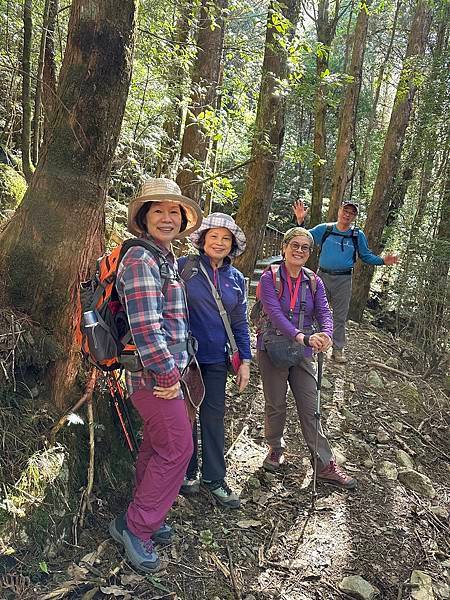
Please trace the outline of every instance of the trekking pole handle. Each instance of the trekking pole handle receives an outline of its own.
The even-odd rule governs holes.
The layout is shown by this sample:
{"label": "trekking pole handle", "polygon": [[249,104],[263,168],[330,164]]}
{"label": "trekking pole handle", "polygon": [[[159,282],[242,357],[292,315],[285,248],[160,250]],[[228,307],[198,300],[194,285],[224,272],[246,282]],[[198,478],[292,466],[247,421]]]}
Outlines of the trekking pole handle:
{"label": "trekking pole handle", "polygon": [[321,390],[322,379],[323,369],[323,365],[324,357],[323,352],[319,352],[318,355],[318,363],[317,384],[317,390]]}

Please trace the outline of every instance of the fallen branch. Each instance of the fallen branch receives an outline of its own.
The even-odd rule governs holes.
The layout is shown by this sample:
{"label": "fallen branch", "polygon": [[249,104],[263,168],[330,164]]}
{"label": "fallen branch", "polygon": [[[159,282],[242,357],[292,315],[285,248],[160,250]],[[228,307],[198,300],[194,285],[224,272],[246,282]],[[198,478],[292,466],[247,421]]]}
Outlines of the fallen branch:
{"label": "fallen branch", "polygon": [[229,546],[227,545],[226,545],[229,561],[229,567],[230,575],[233,586],[233,587],[235,594],[236,600],[241,600],[242,597],[239,588],[236,576],[234,569],[231,551]]}
{"label": "fallen branch", "polygon": [[428,440],[426,436],[419,431],[419,430],[403,419],[399,418],[400,421],[408,428],[414,431],[421,439],[424,445],[432,448],[438,452],[445,460],[450,461],[450,456],[448,455],[442,450],[434,444]]}
{"label": "fallen branch", "polygon": [[83,395],[77,402],[66,414],[62,416],[56,424],[51,430],[49,436],[51,444],[53,446],[57,434],[65,424],[69,418],[70,415],[75,412],[87,401],[92,398],[92,396],[96,381],[98,371],[94,368],[91,372]]}
{"label": "fallen branch", "polygon": [[248,425],[245,425],[240,432],[236,438],[233,442],[228,450],[225,455],[225,459],[229,455],[236,445],[237,443],[240,439],[248,430]]}
{"label": "fallen branch", "polygon": [[397,369],[389,366],[377,361],[371,361],[368,363],[371,367],[372,366],[386,370],[409,379],[417,378],[421,378],[424,376],[420,375],[416,375],[404,372]]}
{"label": "fallen branch", "polygon": [[85,516],[87,508],[91,509],[90,499],[93,487],[95,467],[95,447],[94,424],[94,420],[92,400],[92,392],[87,401],[87,410],[89,434],[89,460],[87,480],[87,484],[82,496],[80,509],[79,522],[81,529],[84,525]]}

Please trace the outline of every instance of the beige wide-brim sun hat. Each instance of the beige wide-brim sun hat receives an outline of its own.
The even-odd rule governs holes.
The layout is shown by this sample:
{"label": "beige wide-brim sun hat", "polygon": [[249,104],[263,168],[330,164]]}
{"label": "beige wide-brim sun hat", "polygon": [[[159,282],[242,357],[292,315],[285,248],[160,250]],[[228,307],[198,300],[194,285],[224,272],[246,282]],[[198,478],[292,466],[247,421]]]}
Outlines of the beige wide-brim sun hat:
{"label": "beige wide-brim sun hat", "polygon": [[131,201],[128,208],[128,231],[138,237],[145,233],[139,226],[136,221],[136,216],[143,204],[150,202],[172,202],[180,205],[186,210],[187,224],[185,229],[175,236],[175,239],[180,239],[185,237],[195,231],[201,225],[202,219],[202,213],[200,208],[195,201],[183,195],[177,183],[169,179],[163,178],[149,178],[142,183],[140,194]]}

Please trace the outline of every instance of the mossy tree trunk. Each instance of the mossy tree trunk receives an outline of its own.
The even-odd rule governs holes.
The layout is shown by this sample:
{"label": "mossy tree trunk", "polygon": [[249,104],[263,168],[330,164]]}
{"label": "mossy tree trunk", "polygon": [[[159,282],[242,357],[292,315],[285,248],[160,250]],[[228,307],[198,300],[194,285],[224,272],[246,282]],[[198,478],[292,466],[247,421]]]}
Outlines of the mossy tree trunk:
{"label": "mossy tree trunk", "polygon": [[343,99],[340,117],[336,155],[332,179],[330,203],[328,211],[328,221],[336,221],[338,209],[343,199],[348,180],[347,172],[351,146],[354,137],[356,112],[361,85],[363,62],[367,36],[369,15],[367,5],[363,3],[360,8],[354,32],[353,41],[352,57],[348,74],[352,79],[348,85]]}
{"label": "mossy tree trunk", "polygon": [[76,303],[79,283],[86,275],[91,260],[101,249],[104,226],[104,205],[111,166],[121,125],[130,82],[135,23],[136,0],[73,0],[71,7],[67,44],[59,81],[57,102],[51,118],[51,131],[42,149],[38,165],[22,204],[0,238],[0,258],[1,304],[14,307],[26,313],[48,330],[58,351],[58,357],[47,372],[51,399],[59,408],[65,408],[70,400],[68,396],[75,378],[79,353],[74,343],[77,322]]}
{"label": "mossy tree trunk", "polygon": [[[247,276],[251,276],[262,243],[271,205],[276,175],[278,170],[284,133],[285,109],[285,96],[280,89],[287,76],[287,61],[290,38],[294,35],[298,20],[299,10],[299,0],[287,0],[276,7],[274,1],[269,6],[262,75],[251,156],[252,160],[248,172],[241,202],[237,213],[236,220],[246,233],[247,241],[247,251],[236,260],[236,266]],[[278,33],[275,24],[281,20],[290,23],[288,34]]]}
{"label": "mossy tree trunk", "polygon": [[199,202],[202,190],[201,181],[205,173],[207,157],[210,141],[210,137],[205,122],[211,122],[211,118],[215,113],[214,109],[219,78],[224,36],[224,12],[228,5],[228,0],[215,0],[211,2],[203,0],[198,24],[197,53],[193,69],[190,105],[188,107],[180,154],[180,170],[176,179],[184,194]]}
{"label": "mossy tree trunk", "polygon": [[[382,250],[382,235],[385,226],[389,208],[389,199],[388,191],[392,188],[399,166],[402,149],[416,91],[418,76],[422,68],[421,61],[425,51],[425,46],[431,19],[430,7],[425,0],[419,0],[416,6],[408,39],[407,49],[397,90],[381,157],[371,201],[367,216],[365,231],[370,247],[376,254]],[[357,321],[361,320],[370,289],[374,268],[359,261],[356,267],[353,282],[353,293],[350,310],[350,318]]]}

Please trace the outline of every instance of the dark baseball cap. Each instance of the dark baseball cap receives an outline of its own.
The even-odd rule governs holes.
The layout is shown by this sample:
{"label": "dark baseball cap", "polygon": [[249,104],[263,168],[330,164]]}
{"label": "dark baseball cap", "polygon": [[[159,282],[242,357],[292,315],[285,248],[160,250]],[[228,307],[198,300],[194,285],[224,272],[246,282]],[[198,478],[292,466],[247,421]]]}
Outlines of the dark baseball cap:
{"label": "dark baseball cap", "polygon": [[356,211],[357,214],[359,211],[359,205],[355,202],[347,200],[344,200],[341,205],[342,207],[349,206],[353,206]]}

